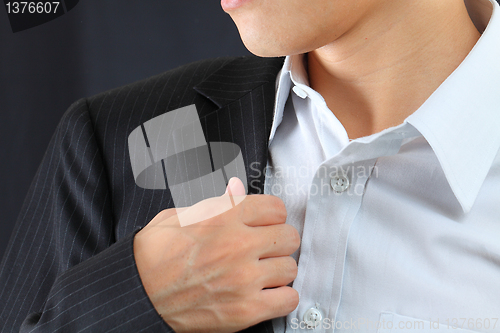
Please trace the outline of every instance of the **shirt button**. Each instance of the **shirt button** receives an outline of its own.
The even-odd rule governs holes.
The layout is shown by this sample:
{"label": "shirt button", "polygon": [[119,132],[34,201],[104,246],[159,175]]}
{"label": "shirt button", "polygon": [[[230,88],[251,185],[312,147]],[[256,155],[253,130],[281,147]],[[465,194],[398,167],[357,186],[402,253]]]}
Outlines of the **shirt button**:
{"label": "shirt button", "polygon": [[331,179],[331,185],[334,191],[339,193],[343,192],[347,190],[350,184],[349,180],[347,177],[343,176],[336,176]]}
{"label": "shirt button", "polygon": [[320,323],[323,318],[322,314],[320,310],[316,308],[309,308],[305,313],[303,317],[303,321],[307,324],[307,328],[316,328]]}
{"label": "shirt button", "polygon": [[297,86],[295,86],[291,89],[295,92],[295,94],[298,96],[303,99],[306,99],[304,98],[308,97],[307,93],[302,89]]}

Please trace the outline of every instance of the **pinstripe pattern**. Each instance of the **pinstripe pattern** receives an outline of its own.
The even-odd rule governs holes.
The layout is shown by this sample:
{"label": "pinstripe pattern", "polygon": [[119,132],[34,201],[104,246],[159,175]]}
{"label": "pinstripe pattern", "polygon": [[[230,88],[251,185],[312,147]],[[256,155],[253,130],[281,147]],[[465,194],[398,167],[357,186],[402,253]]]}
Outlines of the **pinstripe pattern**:
{"label": "pinstripe pattern", "polygon": [[[265,168],[267,155],[267,140],[271,125],[276,75],[282,65],[283,59],[262,59],[253,57],[215,59],[191,64],[128,86],[122,87],[73,104],[63,117],[52,139],[27,196],[0,268],[0,323],[2,332],[147,332],[171,332],[151,304],[143,288],[134,262],[132,245],[135,232],[150,221],[160,210],[174,206],[169,190],[144,190],[135,185],[128,154],[127,137],[132,130],[153,117],[187,105],[196,104],[207,141],[228,141],[240,145],[247,167],[247,179],[254,182],[248,189],[253,193],[262,193],[263,173],[257,169]],[[273,332],[269,321],[244,330],[246,332]],[[257,162],[258,167],[248,168],[251,162]]]}

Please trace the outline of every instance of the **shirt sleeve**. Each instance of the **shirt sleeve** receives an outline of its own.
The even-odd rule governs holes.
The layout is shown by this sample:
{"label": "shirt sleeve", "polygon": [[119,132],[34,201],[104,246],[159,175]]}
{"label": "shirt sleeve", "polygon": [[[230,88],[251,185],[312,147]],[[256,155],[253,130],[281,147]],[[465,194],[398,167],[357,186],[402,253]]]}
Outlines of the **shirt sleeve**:
{"label": "shirt sleeve", "polygon": [[0,267],[0,331],[7,332],[174,332],[156,312],[143,287],[135,263],[133,252],[133,239],[135,232],[121,239],[116,239],[108,180],[90,116],[86,100],[80,100],[71,106],[60,122],[34,179],[24,203]]}

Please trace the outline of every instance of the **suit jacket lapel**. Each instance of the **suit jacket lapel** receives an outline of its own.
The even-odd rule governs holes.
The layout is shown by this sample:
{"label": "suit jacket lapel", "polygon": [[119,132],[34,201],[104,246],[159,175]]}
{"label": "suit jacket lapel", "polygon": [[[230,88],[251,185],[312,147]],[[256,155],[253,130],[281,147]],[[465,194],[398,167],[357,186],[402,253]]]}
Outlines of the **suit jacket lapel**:
{"label": "suit jacket lapel", "polygon": [[283,64],[284,58],[268,58],[247,57],[235,59],[208,77],[201,83],[194,87],[196,91],[210,100],[219,108],[215,111],[204,108],[198,111],[205,133],[208,142],[212,141],[233,142],[241,148],[246,167],[249,194],[263,193],[264,181],[264,169],[267,165],[268,141],[273,119],[276,77]]}
{"label": "suit jacket lapel", "polygon": [[[240,146],[245,162],[249,194],[264,194],[264,169],[267,165],[268,147],[268,142],[273,119],[275,95],[275,84],[277,75],[283,64],[284,58],[267,58],[247,57],[237,59],[227,64],[194,88],[199,93],[209,99],[219,108],[215,111],[205,108],[198,110],[200,118],[206,137],[207,142],[213,141],[232,142]],[[241,333],[273,333],[272,321],[268,320],[246,329]]]}

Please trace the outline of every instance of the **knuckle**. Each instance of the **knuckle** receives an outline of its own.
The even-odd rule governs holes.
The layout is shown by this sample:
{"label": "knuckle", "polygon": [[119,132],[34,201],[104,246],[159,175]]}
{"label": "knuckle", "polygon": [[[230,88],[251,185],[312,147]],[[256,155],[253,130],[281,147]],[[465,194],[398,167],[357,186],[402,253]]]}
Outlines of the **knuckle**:
{"label": "knuckle", "polygon": [[290,243],[293,247],[295,251],[296,250],[300,247],[301,240],[300,235],[298,231],[295,227],[291,226],[290,227],[290,236],[289,234]]}
{"label": "knuckle", "polygon": [[287,213],[285,205],[282,199],[278,197],[274,196],[270,196],[271,199],[269,200],[271,205],[275,212],[279,221],[285,222],[287,217]]}
{"label": "knuckle", "polygon": [[293,258],[289,256],[288,263],[288,269],[290,276],[294,279],[295,279],[298,273],[298,267],[297,263],[294,258]]}
{"label": "knuckle", "polygon": [[298,306],[299,302],[299,296],[298,292],[294,289],[290,287],[286,286],[282,291],[279,298],[273,305],[273,311],[281,316],[286,316],[291,312]]}
{"label": "knuckle", "polygon": [[[256,203],[255,196],[249,196],[246,200],[242,201],[238,206],[235,207],[239,210],[239,216],[241,220],[246,222],[254,219],[256,215],[256,207],[257,207]],[[248,200],[248,198],[252,198],[252,200]]]}
{"label": "knuckle", "polygon": [[287,280],[293,281],[297,275],[298,271],[297,263],[296,262],[292,257],[288,256],[283,258],[281,270],[283,274],[283,276],[287,278]]}
{"label": "knuckle", "polygon": [[290,225],[286,224],[284,225],[283,226],[282,235],[281,235],[286,241],[284,243],[291,247],[290,248],[293,252],[299,248],[300,244],[300,236],[296,228]]}
{"label": "knuckle", "polygon": [[290,307],[286,310],[290,310],[288,311],[291,312],[298,306],[299,302],[299,295],[298,291],[292,288],[290,288],[290,293],[289,297],[287,301],[287,305]]}

